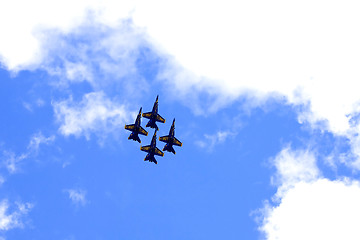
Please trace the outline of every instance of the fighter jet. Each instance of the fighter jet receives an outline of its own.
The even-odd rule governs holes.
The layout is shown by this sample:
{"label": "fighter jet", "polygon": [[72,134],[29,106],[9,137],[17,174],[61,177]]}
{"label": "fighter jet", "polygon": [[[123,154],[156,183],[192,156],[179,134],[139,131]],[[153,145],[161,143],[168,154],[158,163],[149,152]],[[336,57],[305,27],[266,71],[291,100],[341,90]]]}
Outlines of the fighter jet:
{"label": "fighter jet", "polygon": [[169,132],[169,135],[167,136],[160,137],[159,140],[166,143],[166,144],[163,149],[163,151],[167,151],[176,154],[175,150],[173,149],[173,145],[180,146],[181,148],[182,144],[174,135],[175,135],[175,117],[174,119],[171,128]]}
{"label": "fighter jet", "polygon": [[146,118],[150,119],[146,125],[146,127],[155,128],[157,131],[158,129],[158,128],[156,124],[157,121],[163,123],[165,123],[165,119],[158,114],[158,94],[157,97],[153,107],[152,112],[143,113],[142,115],[145,119]]}
{"label": "fighter jet", "polygon": [[164,156],[164,154],[161,150],[156,147],[156,134],[157,130],[155,130],[155,132],[152,138],[151,144],[146,146],[141,147],[140,150],[148,153],[145,158],[144,161],[155,162],[153,163],[157,164],[157,162],[154,156],[155,155],[162,156],[160,157]]}
{"label": "fighter jet", "polygon": [[128,139],[132,139],[135,141],[139,141],[137,142],[141,143],[141,141],[138,135],[139,134],[141,134],[147,136],[148,134],[148,133],[145,129],[141,127],[141,116],[142,108],[140,108],[140,110],[138,114],[136,119],[135,124],[125,125],[125,129],[131,131],[133,131],[132,132],[128,138]]}

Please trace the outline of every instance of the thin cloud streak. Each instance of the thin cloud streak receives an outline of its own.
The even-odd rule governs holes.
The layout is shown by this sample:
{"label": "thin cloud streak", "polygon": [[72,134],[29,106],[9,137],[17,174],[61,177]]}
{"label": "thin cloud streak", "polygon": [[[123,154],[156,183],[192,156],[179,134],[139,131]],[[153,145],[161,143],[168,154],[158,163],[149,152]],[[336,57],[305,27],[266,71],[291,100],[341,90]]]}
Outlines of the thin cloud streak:
{"label": "thin cloud streak", "polygon": [[224,142],[229,137],[234,135],[235,134],[228,131],[219,131],[214,134],[204,134],[204,138],[201,140],[196,141],[195,144],[201,148],[206,149],[206,150],[211,152],[217,144],[220,144]]}
{"label": "thin cloud streak", "polygon": [[26,151],[20,154],[17,154],[12,151],[8,150],[4,150],[1,157],[2,159],[1,165],[5,167],[8,171],[11,175],[20,171],[20,166],[24,159],[26,159],[37,155],[39,151],[40,145],[48,145],[54,142],[55,138],[55,136],[53,135],[49,137],[45,137],[41,132],[38,132],[31,137]]}

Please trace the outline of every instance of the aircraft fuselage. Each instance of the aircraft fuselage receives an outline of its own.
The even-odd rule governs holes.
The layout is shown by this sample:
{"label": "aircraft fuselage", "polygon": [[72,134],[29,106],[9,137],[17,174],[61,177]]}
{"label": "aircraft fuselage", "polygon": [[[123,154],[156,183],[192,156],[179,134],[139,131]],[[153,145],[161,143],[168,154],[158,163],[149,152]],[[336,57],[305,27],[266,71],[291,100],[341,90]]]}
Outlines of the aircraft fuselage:
{"label": "aircraft fuselage", "polygon": [[148,124],[147,122],[146,127],[155,128],[157,131],[158,129],[158,127],[156,123],[157,122],[165,123],[165,119],[158,114],[158,95],[154,104],[151,112],[143,113],[142,116],[149,119]]}
{"label": "aircraft fuselage", "polygon": [[141,134],[147,136],[147,131],[141,127],[141,114],[142,108],[140,108],[140,110],[138,114],[134,124],[126,125],[125,124],[125,129],[130,131],[132,132],[128,138],[138,142],[141,143],[141,141],[138,135],[139,134]]}

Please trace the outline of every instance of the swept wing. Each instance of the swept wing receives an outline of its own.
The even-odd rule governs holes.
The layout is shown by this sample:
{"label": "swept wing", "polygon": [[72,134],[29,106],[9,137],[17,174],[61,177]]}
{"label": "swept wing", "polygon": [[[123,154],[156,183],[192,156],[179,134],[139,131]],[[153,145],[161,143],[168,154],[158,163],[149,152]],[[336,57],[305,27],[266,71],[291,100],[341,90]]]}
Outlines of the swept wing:
{"label": "swept wing", "polygon": [[145,118],[151,119],[149,118],[151,118],[152,112],[146,112],[148,113],[144,113],[141,115]]}
{"label": "swept wing", "polygon": [[165,123],[166,120],[158,114],[157,113],[156,120],[157,121],[158,121],[162,123]]}
{"label": "swept wing", "polygon": [[165,142],[169,142],[169,138],[170,140],[169,136],[162,136],[164,137],[160,137],[159,140],[160,141]]}
{"label": "swept wing", "polygon": [[135,124],[131,124],[129,125],[125,125],[125,129],[132,131],[135,130]]}
{"label": "swept wing", "polygon": [[[170,143],[171,145],[171,137],[169,136],[162,136],[164,137],[160,137],[159,140],[163,142]],[[172,140],[173,140],[172,143],[173,145],[180,146],[181,148],[182,144],[177,138],[173,137]]]}
{"label": "swept wing", "polygon": [[164,154],[161,150],[156,147],[155,150],[154,154],[160,156],[164,156]]}
{"label": "swept wing", "polygon": [[182,144],[178,139],[174,137],[173,142],[174,145],[179,146],[180,146],[181,148]]}
{"label": "swept wing", "polygon": [[148,133],[145,129],[140,126],[139,133],[140,134],[147,136],[148,134]]}
{"label": "swept wing", "polygon": [[139,149],[142,151],[149,152],[151,148],[151,146],[149,145],[145,146],[143,146]]}

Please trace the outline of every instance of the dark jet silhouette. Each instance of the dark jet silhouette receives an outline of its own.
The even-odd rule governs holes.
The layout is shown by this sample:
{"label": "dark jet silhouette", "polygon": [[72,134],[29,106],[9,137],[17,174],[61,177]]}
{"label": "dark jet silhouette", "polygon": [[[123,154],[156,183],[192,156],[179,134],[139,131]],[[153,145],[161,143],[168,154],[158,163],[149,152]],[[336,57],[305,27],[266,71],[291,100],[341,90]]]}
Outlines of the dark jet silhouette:
{"label": "dark jet silhouette", "polygon": [[163,149],[163,151],[167,151],[176,154],[175,150],[173,149],[173,145],[180,146],[181,148],[182,144],[174,135],[175,135],[175,117],[174,119],[168,136],[164,136],[159,138],[159,141],[165,142],[166,144]]}
{"label": "dark jet silhouette", "polygon": [[145,119],[146,118],[150,119],[146,125],[146,127],[155,128],[157,131],[158,129],[156,122],[158,122],[165,123],[165,119],[158,114],[158,94],[157,97],[153,107],[152,112],[143,113],[142,115]]}
{"label": "dark jet silhouette", "polygon": [[133,131],[132,132],[128,138],[128,139],[132,139],[135,141],[139,141],[137,142],[141,143],[141,141],[138,135],[139,134],[141,134],[147,136],[148,134],[148,133],[145,129],[141,127],[141,114],[142,108],[140,108],[140,110],[138,114],[136,119],[135,124],[125,125],[125,129],[131,131]]}
{"label": "dark jet silhouette", "polygon": [[155,155],[162,156],[160,157],[164,156],[164,154],[161,150],[156,147],[156,134],[157,130],[155,130],[155,132],[152,138],[151,144],[146,146],[141,147],[140,150],[148,153],[145,158],[144,161],[155,162],[153,163],[157,164],[157,162],[154,156]]}

